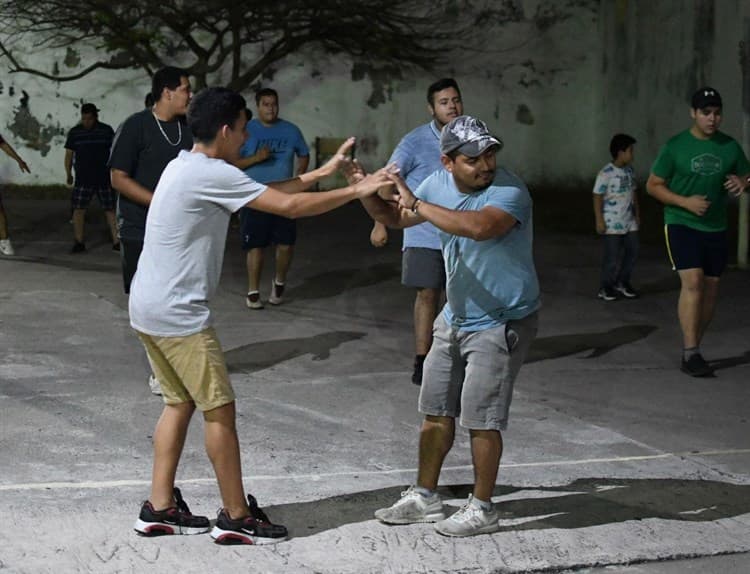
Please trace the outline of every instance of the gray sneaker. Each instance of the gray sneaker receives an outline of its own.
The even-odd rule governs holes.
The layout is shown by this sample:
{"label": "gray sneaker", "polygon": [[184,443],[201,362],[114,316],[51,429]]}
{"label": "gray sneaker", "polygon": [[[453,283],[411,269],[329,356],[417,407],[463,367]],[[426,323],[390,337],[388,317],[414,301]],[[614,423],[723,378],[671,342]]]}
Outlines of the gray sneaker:
{"label": "gray sneaker", "polygon": [[472,496],[470,495],[468,501],[455,513],[448,518],[439,522],[434,525],[435,530],[439,533],[446,536],[462,537],[495,532],[500,529],[499,522],[499,517],[495,507],[490,511],[485,511],[472,503]]}
{"label": "gray sneaker", "polygon": [[442,501],[438,494],[428,497],[423,496],[415,490],[414,486],[410,486],[406,491],[402,492],[400,500],[391,506],[377,510],[374,514],[376,519],[386,524],[404,524],[436,522],[445,518]]}

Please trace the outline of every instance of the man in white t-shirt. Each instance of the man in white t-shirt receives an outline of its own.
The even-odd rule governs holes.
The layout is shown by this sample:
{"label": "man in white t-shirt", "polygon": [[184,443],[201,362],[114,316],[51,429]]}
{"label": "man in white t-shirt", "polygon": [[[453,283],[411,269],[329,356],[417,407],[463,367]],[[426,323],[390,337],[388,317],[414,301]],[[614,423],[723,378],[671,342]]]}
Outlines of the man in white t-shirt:
{"label": "man in white t-shirt", "polygon": [[226,88],[209,88],[194,96],[186,118],[196,143],[190,152],[183,151],[167,165],[154,193],[146,223],[144,246],[132,284],[129,305],[131,323],[146,349],[151,365],[162,386],[164,408],[154,433],[154,458],[150,498],[144,502],[134,529],[144,536],[206,533],[211,526],[206,516],[193,516],[173,483],[191,417],[196,409],[202,411],[205,423],[205,445],[218,481],[223,504],[211,535],[218,544],[270,544],[287,538],[287,528],[272,524],[252,495],[244,496],[239,445],[235,427],[235,398],[208,305],[218,285],[230,215],[244,206],[292,218],[322,214],[355,199],[370,195],[389,181],[381,171],[352,186],[322,193],[298,193],[335,171],[355,141],[350,138],[331,161],[314,171],[268,186],[255,182],[233,164],[245,139],[245,99]]}

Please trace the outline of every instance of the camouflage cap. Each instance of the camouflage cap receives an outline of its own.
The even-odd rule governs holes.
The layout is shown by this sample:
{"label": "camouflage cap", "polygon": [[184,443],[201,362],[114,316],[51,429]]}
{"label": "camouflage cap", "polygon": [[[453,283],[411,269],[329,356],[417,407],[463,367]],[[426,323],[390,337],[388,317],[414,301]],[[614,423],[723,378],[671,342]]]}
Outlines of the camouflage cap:
{"label": "camouflage cap", "polygon": [[464,115],[453,119],[443,128],[440,139],[440,148],[441,154],[446,155],[455,151],[472,158],[477,157],[493,146],[497,146],[498,151],[503,145],[502,141],[492,136],[486,124],[480,120],[473,117]]}

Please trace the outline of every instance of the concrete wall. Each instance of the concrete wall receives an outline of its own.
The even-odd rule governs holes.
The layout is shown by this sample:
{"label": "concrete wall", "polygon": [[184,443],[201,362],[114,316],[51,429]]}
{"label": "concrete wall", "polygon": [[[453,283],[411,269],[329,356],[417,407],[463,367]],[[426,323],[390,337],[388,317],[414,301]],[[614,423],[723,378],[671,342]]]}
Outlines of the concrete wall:
{"label": "concrete wall", "polygon": [[[427,120],[425,88],[435,78],[452,74],[463,88],[466,111],[485,119],[506,143],[501,159],[532,183],[569,185],[587,181],[608,158],[607,143],[613,131],[626,131],[638,138],[637,159],[639,172],[645,173],[659,145],[672,133],[688,125],[687,98],[694,88],[706,81],[721,91],[726,103],[725,131],[739,137],[740,74],[737,55],[743,17],[750,16],[747,0],[547,0],[517,0],[515,19],[494,23],[478,40],[481,50],[452,53],[448,63],[431,73],[421,73],[405,78],[353,78],[348,61],[333,55],[290,59],[276,71],[270,84],[281,92],[281,116],[300,125],[311,146],[316,136],[358,135],[360,158],[372,167],[383,163],[403,133]],[[20,175],[14,163],[0,158],[0,179],[21,183],[62,183],[64,133],[76,123],[81,101],[93,101],[101,110],[100,119],[115,126],[141,106],[150,81],[139,72],[97,72],[77,82],[57,83],[22,74],[4,75],[0,80],[0,131],[32,166],[32,176]],[[63,73],[76,69],[78,56],[85,63],[86,53],[29,51],[23,62],[51,71],[55,66]]]}
{"label": "concrete wall", "polygon": [[601,2],[599,20],[601,49],[592,83],[597,92],[596,107],[598,118],[596,157],[606,154],[607,139],[613,132],[624,131],[636,137],[636,166],[640,174],[646,175],[659,148],[668,137],[690,126],[690,95],[702,85],[711,85],[721,93],[724,105],[723,131],[742,141],[741,72],[739,61],[739,43],[742,39],[745,20],[750,19],[750,1],[744,0],[614,0]]}

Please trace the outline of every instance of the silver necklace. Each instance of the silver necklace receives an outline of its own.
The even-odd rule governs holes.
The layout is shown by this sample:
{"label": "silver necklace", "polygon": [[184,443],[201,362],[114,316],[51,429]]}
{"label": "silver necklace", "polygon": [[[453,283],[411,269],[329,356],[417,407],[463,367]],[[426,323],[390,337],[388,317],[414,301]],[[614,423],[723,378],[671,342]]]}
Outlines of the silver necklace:
{"label": "silver necklace", "polygon": [[174,144],[169,138],[162,127],[161,123],[153,110],[152,114],[161,133],[167,142],[172,146],[178,146],[181,142],[182,135],[181,130],[181,124],[179,120],[177,121],[178,129],[178,139]]}

